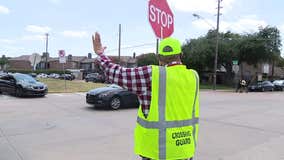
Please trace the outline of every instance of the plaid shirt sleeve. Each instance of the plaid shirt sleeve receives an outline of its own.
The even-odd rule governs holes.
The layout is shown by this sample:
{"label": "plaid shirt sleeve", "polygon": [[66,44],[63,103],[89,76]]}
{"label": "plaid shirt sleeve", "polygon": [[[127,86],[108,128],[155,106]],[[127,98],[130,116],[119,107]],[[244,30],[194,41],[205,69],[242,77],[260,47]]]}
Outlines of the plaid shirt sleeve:
{"label": "plaid shirt sleeve", "polygon": [[140,103],[142,107],[144,114],[148,114],[150,104],[151,96],[151,81],[152,67],[150,66],[145,66],[133,68],[125,68],[117,64],[112,63],[111,59],[106,56],[106,55],[102,54],[98,56],[97,61],[99,62],[100,66],[102,66],[105,72],[107,80],[111,83],[113,83],[123,87],[130,91],[135,93],[138,95]]}

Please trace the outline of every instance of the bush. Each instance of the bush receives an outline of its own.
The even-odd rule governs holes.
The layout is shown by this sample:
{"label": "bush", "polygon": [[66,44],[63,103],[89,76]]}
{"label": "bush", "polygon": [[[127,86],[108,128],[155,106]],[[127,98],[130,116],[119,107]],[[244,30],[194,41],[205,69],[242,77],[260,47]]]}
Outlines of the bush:
{"label": "bush", "polygon": [[[64,74],[64,71],[60,70],[35,70],[37,71],[29,70],[7,70],[7,72],[17,73],[21,73],[25,74],[34,73],[38,74],[41,73],[49,74],[53,73],[60,74]],[[65,74],[71,74],[71,72],[67,70],[65,70]]]}

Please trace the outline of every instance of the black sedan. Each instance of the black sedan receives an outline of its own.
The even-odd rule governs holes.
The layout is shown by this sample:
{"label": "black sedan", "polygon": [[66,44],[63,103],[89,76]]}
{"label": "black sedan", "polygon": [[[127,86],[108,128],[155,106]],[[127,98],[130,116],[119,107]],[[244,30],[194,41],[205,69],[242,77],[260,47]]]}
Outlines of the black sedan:
{"label": "black sedan", "polygon": [[259,82],[249,85],[248,88],[249,91],[263,91],[261,92],[270,91],[274,91],[274,84],[269,81],[262,81],[264,82]]}
{"label": "black sedan", "polygon": [[4,93],[3,92],[14,95],[19,97],[26,96],[44,96],[46,95],[48,90],[47,85],[44,84],[35,80],[34,78],[29,75],[25,74],[16,73],[12,74],[8,74],[0,76],[0,93]]}
{"label": "black sedan", "polygon": [[119,86],[113,84],[106,87],[103,87],[91,90],[86,94],[86,102],[93,105],[97,108],[107,108],[116,110],[120,108],[127,108],[134,107],[138,108],[139,104],[139,101],[136,94],[133,93],[124,89]]}

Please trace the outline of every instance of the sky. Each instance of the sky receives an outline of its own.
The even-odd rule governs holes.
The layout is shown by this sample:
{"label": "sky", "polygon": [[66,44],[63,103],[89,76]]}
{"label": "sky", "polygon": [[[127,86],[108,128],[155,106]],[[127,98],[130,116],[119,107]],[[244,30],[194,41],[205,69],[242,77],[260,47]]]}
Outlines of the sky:
{"label": "sky", "polygon": [[[105,0],[101,1],[97,0],[23,0],[0,0],[0,55],[5,54],[6,56],[13,57],[35,53],[41,54],[45,52],[46,46],[45,34],[49,33],[49,40],[48,51],[52,57],[58,57],[58,50],[65,50],[66,54],[71,54],[75,56],[87,56],[88,52],[93,54],[91,36],[97,30],[101,35],[103,45],[107,47],[106,55],[118,55],[119,23],[122,27],[121,38],[121,43],[122,47],[121,52],[121,56],[131,56],[134,52],[138,55],[144,53],[155,52],[156,44],[156,38],[154,33],[148,20],[148,0]],[[282,40],[284,43],[284,20],[283,11],[284,1],[274,0],[224,0],[221,2],[220,31],[224,32],[229,30],[233,32],[244,34],[258,31],[259,27],[271,26],[276,27],[281,31]],[[174,32],[171,36],[179,39],[183,44],[186,40],[205,35],[209,29],[215,28],[216,24],[217,0],[167,0],[170,7],[174,15]],[[198,14],[202,18],[198,19],[191,14]],[[281,53],[284,55],[284,48]]]}

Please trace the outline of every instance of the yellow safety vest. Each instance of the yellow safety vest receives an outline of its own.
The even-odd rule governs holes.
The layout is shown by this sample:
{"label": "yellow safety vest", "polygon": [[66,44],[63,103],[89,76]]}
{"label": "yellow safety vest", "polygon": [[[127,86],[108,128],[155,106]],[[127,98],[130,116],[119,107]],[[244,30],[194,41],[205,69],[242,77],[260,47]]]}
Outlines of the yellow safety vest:
{"label": "yellow safety vest", "polygon": [[196,145],[198,132],[199,108],[199,79],[196,71],[186,69],[186,66],[182,65],[178,65],[169,67],[152,66],[152,89],[150,109],[147,118],[145,118],[142,112],[141,105],[138,111],[138,116],[135,131],[135,153],[155,160],[173,160],[190,158],[194,156]]}

